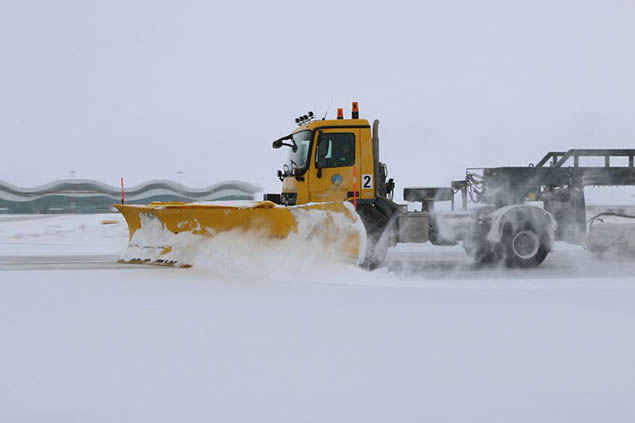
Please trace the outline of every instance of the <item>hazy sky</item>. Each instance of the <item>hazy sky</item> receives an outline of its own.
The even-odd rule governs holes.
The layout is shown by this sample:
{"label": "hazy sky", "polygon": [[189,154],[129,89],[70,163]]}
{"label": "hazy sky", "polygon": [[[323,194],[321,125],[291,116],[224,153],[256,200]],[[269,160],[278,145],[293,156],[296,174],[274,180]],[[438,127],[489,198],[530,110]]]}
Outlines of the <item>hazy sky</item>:
{"label": "hazy sky", "polygon": [[122,175],[130,185],[154,178],[178,179],[176,171],[183,171],[182,182],[199,187],[230,178],[256,182],[271,192],[280,190],[275,174],[287,151],[271,150],[271,141],[293,130],[293,118],[311,109],[322,115],[332,99],[331,117],[339,105],[350,115],[350,101],[359,100],[362,117],[381,120],[382,157],[401,190],[406,185],[443,185],[462,177],[466,166],[522,165],[539,160],[546,151],[573,148],[635,148],[635,1],[496,1],[363,2],[117,1],[66,1],[0,0],[0,179],[26,186],[66,177],[74,169],[77,178],[94,178],[116,185]]}

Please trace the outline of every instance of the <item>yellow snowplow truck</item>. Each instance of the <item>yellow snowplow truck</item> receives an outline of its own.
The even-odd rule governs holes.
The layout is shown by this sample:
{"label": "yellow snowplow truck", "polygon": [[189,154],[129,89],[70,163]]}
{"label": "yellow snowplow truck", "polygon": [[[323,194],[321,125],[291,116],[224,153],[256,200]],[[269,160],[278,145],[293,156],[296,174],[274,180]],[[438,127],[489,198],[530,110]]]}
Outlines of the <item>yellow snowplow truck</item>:
{"label": "yellow snowplow truck", "polygon": [[[383,262],[389,247],[399,243],[419,243],[430,242],[436,245],[454,245],[462,241],[467,253],[477,262],[491,262],[503,260],[508,267],[531,267],[539,265],[551,250],[555,237],[556,223],[551,213],[541,208],[519,202],[507,205],[498,205],[467,211],[468,179],[454,182],[452,187],[416,187],[403,189],[404,201],[422,203],[418,211],[408,211],[407,206],[393,202],[394,180],[387,177],[387,166],[380,161],[379,121],[375,120],[371,126],[368,120],[359,118],[358,104],[353,102],[351,119],[344,119],[343,110],[338,108],[336,120],[316,120],[311,112],[296,119],[297,128],[290,134],[273,142],[273,148],[289,148],[287,159],[278,175],[282,183],[282,194],[267,194],[264,199],[286,206],[324,202],[351,202],[364,225],[367,241],[361,265],[372,270]],[[441,201],[451,202],[451,211],[435,212],[434,204]],[[462,210],[454,210],[454,195],[460,191],[463,195]]]}
{"label": "yellow snowplow truck", "polygon": [[[232,233],[251,236],[248,242],[297,238],[303,241],[318,242],[314,248],[371,269],[381,265],[389,247],[399,243],[431,243],[437,245],[454,245],[460,242],[469,256],[479,263],[503,261],[507,267],[535,267],[544,261],[556,240],[587,245],[584,187],[588,185],[635,185],[635,150],[571,150],[564,152],[550,152],[534,166],[468,169],[464,179],[452,182],[450,188],[416,187],[403,189],[404,201],[421,204],[415,212],[393,201],[394,181],[387,178],[387,166],[380,161],[379,122],[360,119],[357,103],[353,103],[350,119],[344,119],[343,109],[337,109],[337,119],[316,119],[311,112],[296,119],[297,127],[289,134],[274,141],[273,149],[287,148],[286,160],[278,175],[283,187],[280,194],[265,194],[264,201],[217,203],[153,203],[149,205],[116,205],[128,222],[131,240],[123,261],[188,265],[195,261],[196,253],[202,241]],[[603,157],[604,167],[581,167],[581,159]],[[612,166],[612,158],[628,159],[628,166]],[[591,246],[599,251],[598,239],[606,240],[608,236],[594,236]],[[435,210],[436,202],[450,202],[446,211]],[[455,209],[454,197],[460,193],[461,208]],[[474,206],[468,210],[468,201]]]}

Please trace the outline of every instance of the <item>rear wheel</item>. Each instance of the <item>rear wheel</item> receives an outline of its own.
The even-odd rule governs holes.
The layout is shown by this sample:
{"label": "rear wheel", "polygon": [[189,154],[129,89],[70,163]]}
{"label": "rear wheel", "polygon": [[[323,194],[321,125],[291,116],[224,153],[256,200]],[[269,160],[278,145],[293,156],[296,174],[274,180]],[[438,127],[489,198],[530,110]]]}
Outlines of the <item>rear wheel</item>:
{"label": "rear wheel", "polygon": [[506,267],[519,268],[529,268],[538,266],[545,260],[550,250],[547,234],[543,231],[537,230],[532,224],[528,223],[516,229],[510,224],[505,225],[501,241],[501,247]]}

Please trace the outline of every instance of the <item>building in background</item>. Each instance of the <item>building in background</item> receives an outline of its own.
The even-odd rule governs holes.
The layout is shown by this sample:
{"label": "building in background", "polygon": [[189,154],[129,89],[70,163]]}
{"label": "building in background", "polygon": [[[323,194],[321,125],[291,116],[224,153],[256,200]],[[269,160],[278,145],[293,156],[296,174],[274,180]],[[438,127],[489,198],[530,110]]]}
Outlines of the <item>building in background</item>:
{"label": "building in background", "polygon": [[[0,213],[9,214],[67,213],[104,213],[115,211],[111,204],[121,202],[121,188],[111,186],[95,180],[83,180],[70,179],[52,182],[48,184],[32,188],[17,187],[0,180]],[[238,200],[252,200],[261,189],[255,185],[238,181],[224,181],[203,189],[197,189],[189,188],[176,182],[165,180],[155,180],[125,189],[125,200],[127,204],[145,204],[155,201],[180,201],[184,202],[203,201]]]}

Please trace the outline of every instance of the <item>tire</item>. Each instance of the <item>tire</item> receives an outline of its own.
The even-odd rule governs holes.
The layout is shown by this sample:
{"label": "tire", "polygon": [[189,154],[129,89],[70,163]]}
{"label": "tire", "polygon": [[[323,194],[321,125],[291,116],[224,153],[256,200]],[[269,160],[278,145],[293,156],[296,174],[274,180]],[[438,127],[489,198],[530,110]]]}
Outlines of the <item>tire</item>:
{"label": "tire", "polygon": [[532,224],[527,222],[515,228],[509,223],[504,226],[501,241],[501,248],[505,266],[512,268],[531,268],[536,267],[544,261],[550,250],[550,246],[548,240],[548,236],[545,232],[538,229]]}

